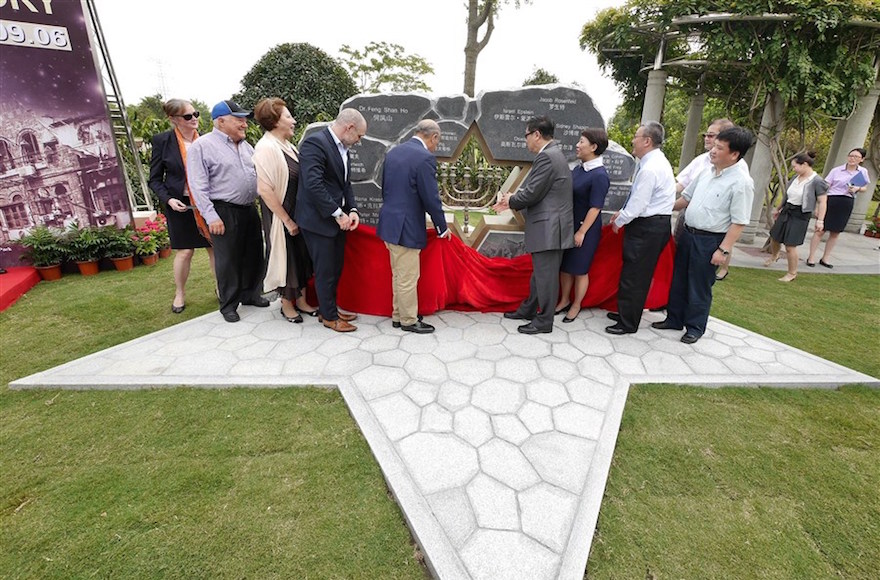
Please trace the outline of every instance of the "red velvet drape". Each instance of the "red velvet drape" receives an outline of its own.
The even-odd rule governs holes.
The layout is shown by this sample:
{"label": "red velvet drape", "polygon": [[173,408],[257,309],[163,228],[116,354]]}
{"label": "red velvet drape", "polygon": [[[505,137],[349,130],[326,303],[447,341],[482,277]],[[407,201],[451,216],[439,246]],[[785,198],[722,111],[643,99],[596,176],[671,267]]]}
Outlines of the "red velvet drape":
{"label": "red velvet drape", "polygon": [[[438,239],[435,232],[428,232],[428,246],[421,253],[421,276],[418,284],[419,312],[426,315],[443,309],[491,312],[497,312],[515,309],[528,294],[531,271],[531,257],[526,255],[511,259],[485,257],[453,236],[451,240]],[[376,235],[373,227],[362,225],[357,230],[348,233],[345,254],[345,264],[337,295],[338,304],[347,311],[390,317],[392,310],[391,272],[388,252],[383,243]],[[603,228],[601,240],[590,271],[590,282],[583,306],[616,310],[616,295],[622,263],[622,247],[623,233],[615,234],[607,225]],[[645,308],[655,308],[666,305],[672,275],[674,243],[670,240],[660,257]]]}

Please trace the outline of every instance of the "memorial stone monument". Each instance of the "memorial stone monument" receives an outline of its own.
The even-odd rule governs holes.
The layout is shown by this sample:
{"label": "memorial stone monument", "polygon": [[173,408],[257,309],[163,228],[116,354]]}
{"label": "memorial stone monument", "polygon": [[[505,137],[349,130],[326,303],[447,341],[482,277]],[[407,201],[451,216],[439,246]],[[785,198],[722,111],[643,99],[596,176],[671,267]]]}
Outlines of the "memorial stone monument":
{"label": "memorial stone monument", "polygon": [[[476,98],[461,95],[432,98],[418,94],[365,94],[354,96],[343,103],[341,108],[356,108],[367,120],[367,133],[351,152],[351,176],[354,194],[364,223],[376,226],[382,202],[381,191],[382,169],[385,153],[394,146],[411,138],[418,121],[427,118],[436,120],[442,129],[441,142],[434,154],[440,162],[453,162],[472,135],[478,140],[487,159],[494,165],[530,167],[534,154],[528,151],[523,133],[526,121],[533,116],[547,115],[556,123],[555,137],[573,167],[576,161],[575,146],[582,130],[588,127],[605,127],[604,122],[589,96],[579,88],[560,85],[548,85],[480,93]],[[509,215],[485,216],[484,227],[462,238],[483,253],[492,256],[501,255],[510,257],[524,253],[522,246],[522,225]],[[626,199],[635,163],[632,157],[613,141],[603,157],[612,183],[605,209],[606,217],[621,207]],[[326,122],[308,125],[303,137],[325,127]],[[514,184],[518,185],[528,172],[523,170]]]}

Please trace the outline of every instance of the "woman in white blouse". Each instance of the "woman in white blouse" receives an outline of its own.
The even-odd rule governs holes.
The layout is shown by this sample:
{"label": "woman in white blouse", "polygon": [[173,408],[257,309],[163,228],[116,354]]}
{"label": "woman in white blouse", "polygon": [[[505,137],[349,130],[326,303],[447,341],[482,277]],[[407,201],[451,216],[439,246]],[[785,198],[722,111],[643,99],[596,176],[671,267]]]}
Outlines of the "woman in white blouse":
{"label": "woman in white blouse", "polygon": [[815,209],[816,215],[815,232],[824,231],[824,219],[826,208],[826,193],[829,185],[812,169],[815,162],[815,152],[806,152],[796,155],[792,161],[792,168],[795,174],[788,188],[784,202],[774,213],[775,222],[770,231],[770,245],[771,257],[765,261],[764,266],[770,266],[778,259],[781,245],[786,245],[787,273],[778,281],[789,282],[797,277],[798,257],[797,247],[804,243],[810,219]]}

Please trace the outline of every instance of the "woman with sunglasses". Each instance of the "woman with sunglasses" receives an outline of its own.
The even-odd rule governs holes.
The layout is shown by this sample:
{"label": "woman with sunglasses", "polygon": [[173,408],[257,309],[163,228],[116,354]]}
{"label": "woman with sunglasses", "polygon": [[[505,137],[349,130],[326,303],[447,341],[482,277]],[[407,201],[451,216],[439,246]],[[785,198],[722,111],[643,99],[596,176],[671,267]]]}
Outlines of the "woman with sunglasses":
{"label": "woman with sunglasses", "polygon": [[163,104],[163,108],[172,125],[172,130],[154,135],[152,142],[152,153],[150,167],[149,186],[164,206],[171,246],[176,252],[173,265],[175,286],[175,295],[172,302],[172,313],[181,314],[185,307],[185,286],[190,270],[195,248],[206,248],[213,273],[214,257],[210,241],[200,234],[192,209],[194,205],[190,198],[186,178],[186,153],[190,145],[198,136],[199,113],[188,100],[172,99]]}
{"label": "woman with sunglasses", "polygon": [[[855,196],[860,192],[867,190],[869,178],[867,170],[860,165],[867,153],[864,148],[854,148],[849,153],[845,164],[834,168],[828,173],[825,179],[829,186],[827,194],[827,210],[824,222],[824,230],[830,233],[825,246],[823,254],[819,261],[820,265],[829,269],[833,267],[828,261],[839,236],[849,220],[853,209]],[[815,256],[824,231],[815,231],[810,244],[810,251],[806,263],[810,268],[815,266]]]}

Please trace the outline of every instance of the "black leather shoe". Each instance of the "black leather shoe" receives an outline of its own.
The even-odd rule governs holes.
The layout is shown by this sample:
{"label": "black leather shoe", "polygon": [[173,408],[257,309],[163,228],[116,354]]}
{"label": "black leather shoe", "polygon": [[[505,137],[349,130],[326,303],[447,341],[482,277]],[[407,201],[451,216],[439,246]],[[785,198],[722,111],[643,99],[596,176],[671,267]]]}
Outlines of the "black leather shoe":
{"label": "black leather shoe", "polygon": [[266,298],[261,297],[257,297],[249,301],[243,302],[241,303],[245,305],[249,305],[262,308],[264,307],[268,307],[270,303]]}
{"label": "black leather shoe", "polygon": [[630,330],[625,328],[618,323],[614,325],[606,327],[605,332],[610,334],[615,335],[631,334],[636,332],[636,330]]}
{"label": "black leather shoe", "polygon": [[[393,328],[401,328],[401,323],[398,321],[392,321],[392,324]],[[424,319],[422,315],[417,315],[417,321],[420,322]]]}
{"label": "black leather shoe", "polygon": [[535,316],[527,316],[520,314],[516,311],[509,312],[504,312],[503,317],[507,319],[518,320],[530,320]]}
{"label": "black leather shoe", "polygon": [[299,312],[297,312],[296,316],[290,317],[285,314],[282,306],[280,310],[283,318],[289,322],[294,323],[303,323],[303,318]]}
{"label": "black leather shoe", "polygon": [[620,322],[620,317],[619,313],[615,312],[607,312],[606,317],[607,315],[607,318],[612,320],[616,322]]}
{"label": "black leather shoe", "polygon": [[240,321],[240,316],[235,310],[230,312],[225,312],[221,313],[225,321],[232,323]]}
{"label": "black leather shoe", "polygon": [[825,262],[824,259],[820,259],[819,262],[820,265],[826,268],[831,269],[833,268],[833,265]]}
{"label": "black leather shoe", "polygon": [[182,313],[185,309],[185,305],[180,306],[176,306],[172,304],[172,306],[171,311],[176,314],[178,314]]}
{"label": "black leather shoe", "polygon": [[407,332],[411,332],[419,334],[424,334],[433,333],[435,329],[432,325],[419,321],[411,325],[401,325],[400,329]]}
{"label": "black leather shoe", "polygon": [[570,303],[565,306],[555,311],[554,315],[558,315],[563,313],[570,309],[571,305],[571,303]]}
{"label": "black leather shoe", "polygon": [[533,334],[548,333],[552,333],[552,328],[542,329],[535,327],[531,322],[520,326],[516,329],[519,333],[533,335]]}
{"label": "black leather shoe", "polygon": [[682,330],[683,326],[677,326],[671,323],[668,319],[664,319],[666,320],[651,323],[651,327],[655,329],[666,330]]}
{"label": "black leather shoe", "polygon": [[698,341],[700,337],[694,334],[686,333],[680,339],[682,343],[689,344],[693,344]]}

